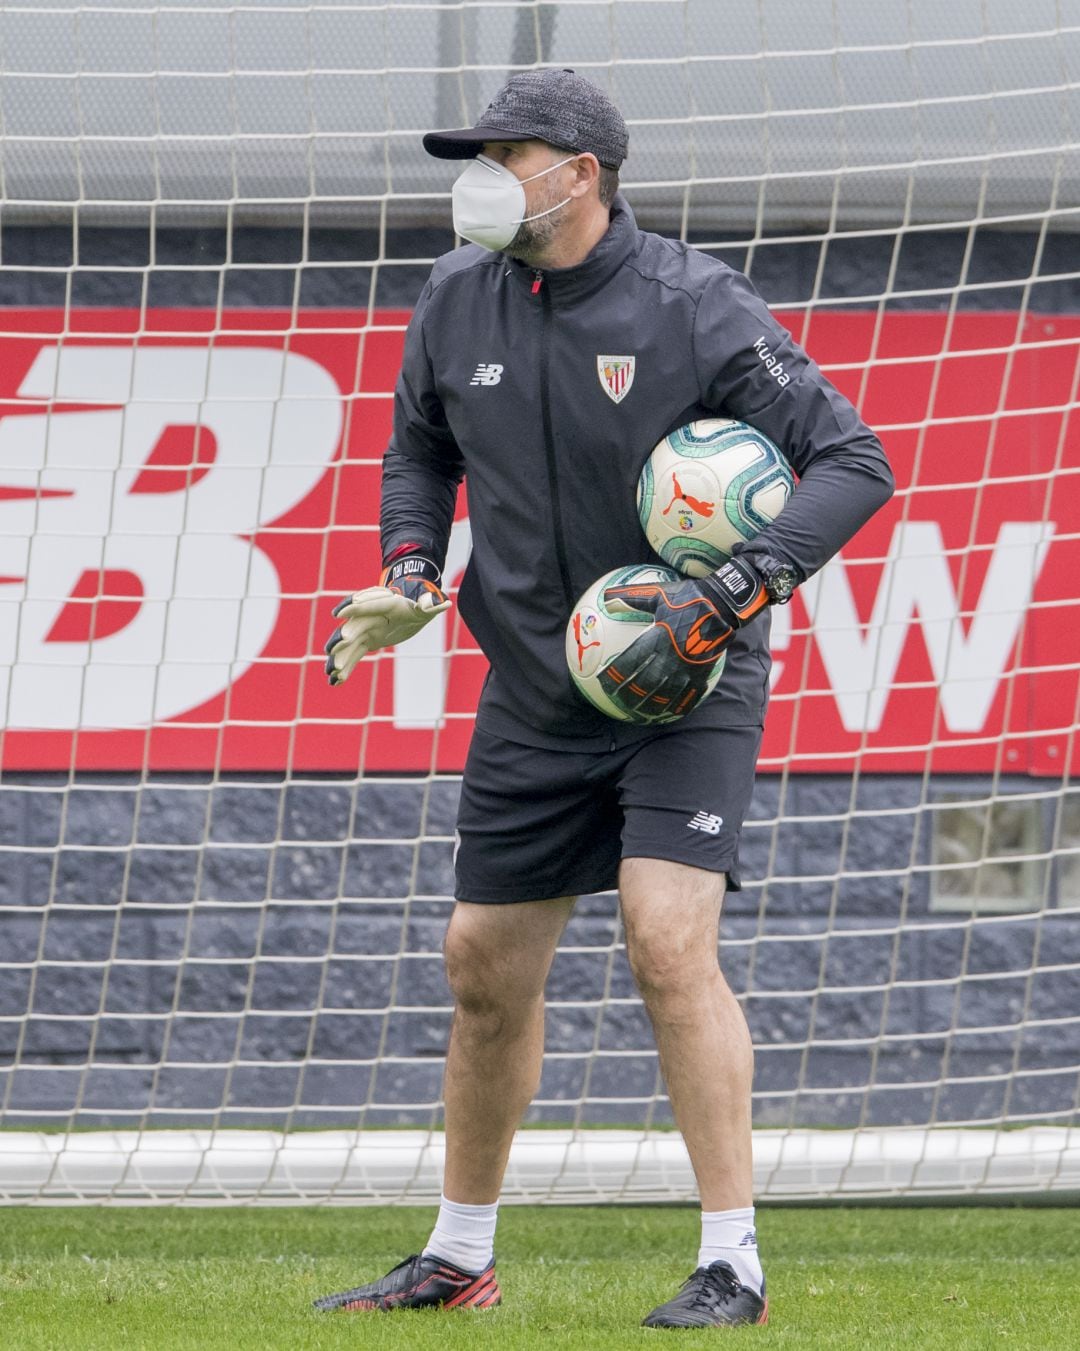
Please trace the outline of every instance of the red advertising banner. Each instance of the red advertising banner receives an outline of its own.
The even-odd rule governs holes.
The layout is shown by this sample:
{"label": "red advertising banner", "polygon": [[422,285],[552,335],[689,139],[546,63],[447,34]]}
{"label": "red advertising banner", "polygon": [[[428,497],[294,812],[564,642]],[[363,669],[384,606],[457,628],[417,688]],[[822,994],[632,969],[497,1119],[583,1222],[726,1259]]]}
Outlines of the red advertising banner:
{"label": "red advertising banner", "polygon": [[[420,771],[461,768],[485,663],[455,615],[436,621],[410,643],[362,664],[344,688],[327,687],[321,652],[335,600],[377,577],[378,479],[407,314],[250,311],[47,311],[6,312],[0,344],[0,697],[6,710],[1,755],[5,769]],[[881,435],[899,479],[896,499],[774,618],[775,681],[761,768],[803,771],[1014,771],[1056,775],[1076,761],[1080,584],[1080,318],[1002,313],[832,313],[783,317]],[[464,492],[445,574],[456,588],[469,554]]]}

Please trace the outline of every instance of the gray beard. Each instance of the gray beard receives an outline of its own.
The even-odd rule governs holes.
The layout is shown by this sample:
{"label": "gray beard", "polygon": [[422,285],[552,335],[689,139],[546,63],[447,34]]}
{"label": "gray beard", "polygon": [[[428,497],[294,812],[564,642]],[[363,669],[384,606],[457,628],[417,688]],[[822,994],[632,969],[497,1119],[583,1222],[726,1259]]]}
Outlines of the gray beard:
{"label": "gray beard", "polygon": [[556,205],[561,201],[553,192],[548,199],[536,208],[538,212],[557,207],[548,215],[540,216],[536,219],[522,222],[512,241],[503,251],[506,255],[529,266],[537,267],[541,265],[558,231],[560,222],[565,214],[564,207]]}

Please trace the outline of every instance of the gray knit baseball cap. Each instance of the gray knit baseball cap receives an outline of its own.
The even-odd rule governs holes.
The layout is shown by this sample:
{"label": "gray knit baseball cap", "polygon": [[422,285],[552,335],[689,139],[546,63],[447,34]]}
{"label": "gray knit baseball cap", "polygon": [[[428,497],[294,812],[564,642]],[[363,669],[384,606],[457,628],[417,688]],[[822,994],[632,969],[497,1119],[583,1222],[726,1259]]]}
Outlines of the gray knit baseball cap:
{"label": "gray knit baseball cap", "polygon": [[433,156],[446,159],[475,158],[485,141],[500,141],[538,139],[577,153],[592,153],[603,166],[617,170],[628,153],[628,133],[624,119],[616,106],[603,91],[570,69],[529,70],[515,75],[497,92],[474,128],[428,132],[423,138],[424,149]]}

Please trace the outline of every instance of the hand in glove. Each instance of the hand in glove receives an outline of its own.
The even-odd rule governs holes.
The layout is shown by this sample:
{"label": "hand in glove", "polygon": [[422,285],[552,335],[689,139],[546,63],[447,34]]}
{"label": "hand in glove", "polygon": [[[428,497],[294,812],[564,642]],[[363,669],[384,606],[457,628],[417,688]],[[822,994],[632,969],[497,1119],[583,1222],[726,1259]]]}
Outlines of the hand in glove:
{"label": "hand in glove", "polygon": [[603,596],[607,608],[622,606],[654,615],[653,625],[597,675],[610,700],[625,709],[635,723],[666,722],[687,714],[708,691],[711,676],[737,631],[767,605],[768,597],[761,579],[747,563],[733,559],[705,578],[682,578],[672,583],[642,583],[606,589]]}
{"label": "hand in glove", "polygon": [[451,604],[440,588],[441,574],[433,562],[418,555],[407,555],[385,568],[379,585],[360,590],[342,600],[331,613],[341,622],[324,645],[327,658],[325,668],[331,687],[345,682],[359,660],[371,652],[400,643],[412,637],[437,615],[449,609]]}

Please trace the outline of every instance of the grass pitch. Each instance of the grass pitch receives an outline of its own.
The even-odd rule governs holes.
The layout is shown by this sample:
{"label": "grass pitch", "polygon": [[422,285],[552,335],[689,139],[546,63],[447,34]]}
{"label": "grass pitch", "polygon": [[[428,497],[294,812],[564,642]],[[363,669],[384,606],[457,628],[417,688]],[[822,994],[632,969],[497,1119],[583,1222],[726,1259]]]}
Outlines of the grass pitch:
{"label": "grass pitch", "polygon": [[0,1216],[0,1345],[7,1351],[197,1351],[301,1351],[308,1348],[515,1348],[650,1348],[669,1337],[688,1349],[712,1344],[717,1335],[780,1348],[881,1348],[1077,1348],[1080,1344],[1080,1214],[1071,1209],[765,1209],[758,1212],[759,1238],[769,1280],[770,1322],[765,1328],[669,1333],[639,1328],[644,1313],[671,1295],[695,1262],[698,1222],[693,1209],[654,1207],[570,1208],[506,1207],[499,1220],[499,1272],[505,1304],[488,1312],[364,1314],[315,1314],[312,1298],[377,1277],[426,1241],[434,1211],[380,1207],[339,1209],[7,1208]]}

